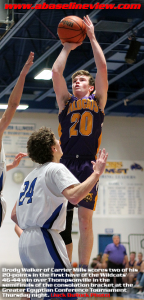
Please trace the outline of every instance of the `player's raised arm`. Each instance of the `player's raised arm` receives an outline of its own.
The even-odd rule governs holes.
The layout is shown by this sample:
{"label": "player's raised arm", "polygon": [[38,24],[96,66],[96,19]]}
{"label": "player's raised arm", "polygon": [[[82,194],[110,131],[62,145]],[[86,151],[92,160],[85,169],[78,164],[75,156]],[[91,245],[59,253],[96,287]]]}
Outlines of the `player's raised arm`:
{"label": "player's raised arm", "polygon": [[3,133],[10,123],[13,117],[16,110],[19,105],[23,91],[25,80],[25,78],[29,70],[33,63],[34,55],[34,54],[35,53],[31,52],[21,72],[17,82],[9,98],[8,102],[8,106],[2,117],[0,121],[0,148],[1,146],[1,142]]}
{"label": "player's raised arm", "polygon": [[93,52],[96,65],[97,69],[97,72],[95,81],[96,97],[99,101],[99,105],[101,109],[103,111],[107,101],[108,82],[107,77],[107,67],[105,57],[103,52],[99,44],[96,39],[94,32],[94,26],[89,17],[90,16],[87,16],[83,18],[87,29],[87,34],[90,40]]}
{"label": "player's raised arm", "polygon": [[59,108],[59,112],[61,112],[63,110],[64,106],[70,95],[68,91],[66,82],[63,76],[63,74],[68,56],[71,50],[73,50],[80,45],[82,44],[80,43],[64,43],[63,46],[63,48],[61,52],[54,63],[53,67],[52,68],[52,77],[54,90],[56,94],[56,97]]}

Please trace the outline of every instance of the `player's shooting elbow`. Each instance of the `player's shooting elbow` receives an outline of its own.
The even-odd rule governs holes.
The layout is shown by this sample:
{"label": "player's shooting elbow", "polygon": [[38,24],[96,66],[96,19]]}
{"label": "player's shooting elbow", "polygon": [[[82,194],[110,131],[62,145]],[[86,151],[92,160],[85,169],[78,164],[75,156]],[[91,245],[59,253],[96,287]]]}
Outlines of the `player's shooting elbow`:
{"label": "player's shooting elbow", "polygon": [[58,80],[63,74],[61,70],[59,70],[61,69],[57,67],[59,66],[54,66],[53,64],[52,71],[52,79],[54,80]]}
{"label": "player's shooting elbow", "polygon": [[104,63],[101,67],[101,75],[104,81],[105,81],[106,89],[108,92],[108,80],[107,69],[107,65],[105,64]]}

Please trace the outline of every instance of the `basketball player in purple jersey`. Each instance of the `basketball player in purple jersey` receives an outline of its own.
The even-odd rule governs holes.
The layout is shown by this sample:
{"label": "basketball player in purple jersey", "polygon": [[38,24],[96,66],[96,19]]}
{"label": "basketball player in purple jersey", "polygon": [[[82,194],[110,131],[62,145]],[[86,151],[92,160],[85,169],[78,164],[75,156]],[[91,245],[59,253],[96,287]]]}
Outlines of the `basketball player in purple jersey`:
{"label": "basketball player in purple jersey", "polygon": [[[97,72],[95,81],[88,71],[78,71],[72,75],[72,80],[73,96],[68,91],[67,86],[63,74],[68,56],[71,50],[73,50],[81,44],[69,43],[64,43],[62,50],[55,62],[52,69],[53,73],[53,85],[56,95],[57,102],[59,107],[59,133],[63,156],[61,161],[82,183],[93,171],[91,160],[95,160],[100,146],[102,133],[102,126],[104,118],[104,108],[106,104],[107,98],[108,83],[107,78],[107,70],[106,61],[102,50],[96,39],[94,32],[94,27],[89,17],[87,15],[84,20],[87,30],[87,34],[90,40],[97,69]],[[79,248],[79,265],[87,268],[90,259],[93,243],[92,216],[96,207],[98,182],[91,191],[78,205],[78,213],[80,233]],[[66,230],[61,234],[65,242],[70,262],[72,258],[72,245],[71,232],[73,213],[73,207],[69,202],[67,213],[67,221]]]}

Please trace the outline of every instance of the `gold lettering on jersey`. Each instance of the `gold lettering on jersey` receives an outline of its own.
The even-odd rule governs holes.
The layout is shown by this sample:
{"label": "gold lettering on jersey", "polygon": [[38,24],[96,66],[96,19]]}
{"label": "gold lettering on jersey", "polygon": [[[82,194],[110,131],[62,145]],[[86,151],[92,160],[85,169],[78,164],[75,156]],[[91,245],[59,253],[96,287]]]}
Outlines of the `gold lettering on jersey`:
{"label": "gold lettering on jersey", "polygon": [[69,108],[67,114],[68,114],[73,111],[72,108],[72,103],[70,103]]}
{"label": "gold lettering on jersey", "polygon": [[76,101],[75,100],[72,104],[73,111],[76,111],[77,109],[76,105]]}
{"label": "gold lettering on jersey", "polygon": [[86,105],[86,109],[87,108],[91,110],[92,110],[92,101],[87,101]]}
{"label": "gold lettering on jersey", "polygon": [[73,101],[73,103],[70,103],[68,110],[67,115],[72,112],[82,109],[88,109],[97,113],[98,113],[99,109],[98,110],[98,106],[96,102],[97,101],[86,99],[80,99],[76,101]]}
{"label": "gold lettering on jersey", "polygon": [[80,99],[75,103],[77,104],[77,108],[78,110],[82,109],[82,103]]}
{"label": "gold lettering on jersey", "polygon": [[87,100],[85,99],[80,100],[82,101],[82,108],[85,109],[87,105]]}
{"label": "gold lettering on jersey", "polygon": [[94,110],[97,114],[98,110],[98,106],[96,102],[94,100]]}

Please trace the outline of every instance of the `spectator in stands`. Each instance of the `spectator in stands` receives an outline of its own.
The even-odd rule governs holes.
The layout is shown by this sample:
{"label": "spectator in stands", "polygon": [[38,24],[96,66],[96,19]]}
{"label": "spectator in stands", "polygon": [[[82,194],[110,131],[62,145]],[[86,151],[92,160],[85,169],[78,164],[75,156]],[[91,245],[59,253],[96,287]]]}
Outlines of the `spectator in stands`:
{"label": "spectator in stands", "polygon": [[[143,256],[142,252],[139,252],[138,255],[138,259],[136,263],[136,267],[138,270],[139,272],[140,270],[141,266],[143,262]],[[144,265],[144,264],[143,263],[143,265]]]}
{"label": "spectator in stands", "polygon": [[[104,251],[103,258],[103,266],[104,268],[108,267],[109,273],[118,273],[117,270],[119,269],[120,271],[124,268],[123,263],[124,259],[127,267],[128,263],[127,253],[126,252],[126,248],[120,243],[120,239],[118,235],[114,235],[113,238],[113,243],[107,245]],[[123,286],[122,279],[122,277],[118,276],[119,277],[115,277],[118,284],[121,284],[121,288]],[[113,277],[109,277],[110,281],[110,283],[113,283],[114,278]],[[116,271],[117,272],[111,272],[110,268],[111,269],[115,269]],[[117,292],[117,296],[121,296],[121,292]],[[108,258],[108,265],[106,265],[107,260]],[[111,295],[113,294],[112,292]],[[119,287],[118,289],[120,289]]]}
{"label": "spectator in stands", "polygon": [[[128,262],[128,270],[131,269],[137,270],[137,263],[135,257],[136,259],[136,252],[132,251],[134,252],[130,252],[130,260]],[[139,271],[132,271],[134,272],[128,271],[128,273],[125,279],[125,282],[130,283],[128,284],[133,284],[135,278],[138,272]]]}
{"label": "spectator in stands", "polygon": [[137,275],[136,279],[136,283],[135,287],[141,284],[140,283],[140,282],[144,272],[144,261],[142,261],[140,267],[139,273]]}
{"label": "spectator in stands", "polygon": [[95,259],[94,257],[90,266],[90,267],[94,269],[94,268],[97,269],[101,268],[102,266],[102,255],[100,254],[99,253]]}
{"label": "spectator in stands", "polygon": [[[139,289],[139,292],[136,294],[142,295],[140,296],[144,295],[144,291],[143,293],[144,287],[144,273],[143,273],[140,280],[139,284],[138,284],[133,287]],[[144,272],[144,271],[143,270],[143,272]]]}
{"label": "spectator in stands", "polygon": [[135,260],[136,256],[136,252],[132,251],[134,252],[130,252],[130,260],[128,262],[128,268],[134,269],[132,268],[136,267],[136,258]]}

